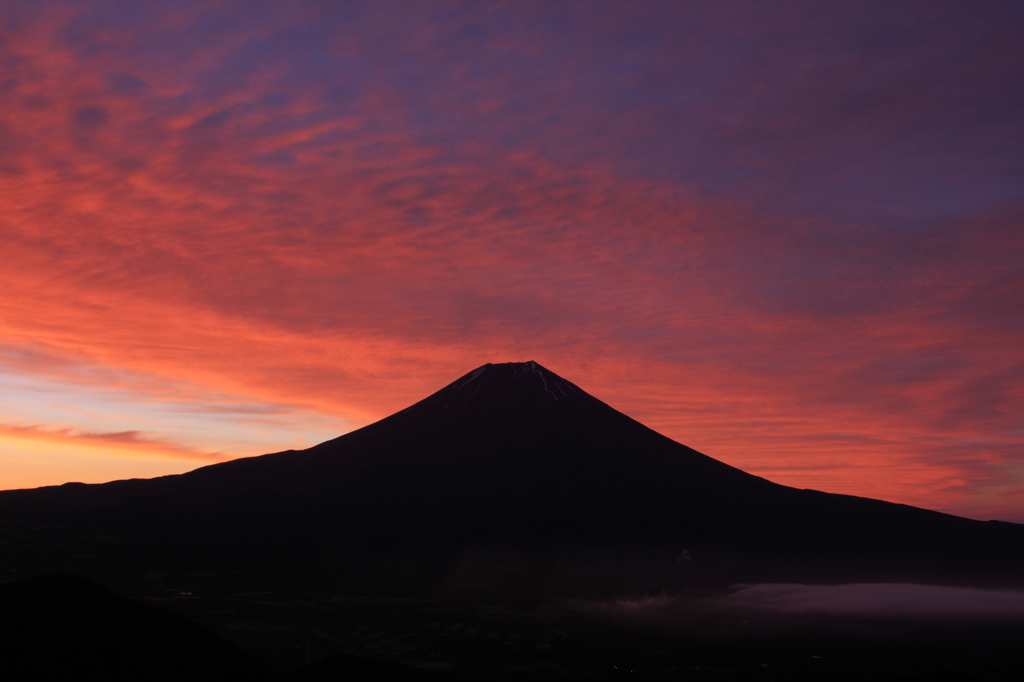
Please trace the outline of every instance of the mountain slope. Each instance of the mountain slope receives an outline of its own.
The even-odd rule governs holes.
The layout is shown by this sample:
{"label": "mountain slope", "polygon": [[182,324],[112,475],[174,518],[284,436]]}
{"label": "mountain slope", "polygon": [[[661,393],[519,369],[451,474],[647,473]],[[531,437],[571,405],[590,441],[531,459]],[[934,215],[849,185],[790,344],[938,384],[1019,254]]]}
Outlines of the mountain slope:
{"label": "mountain slope", "polygon": [[656,433],[533,362],[485,365],[410,407],[369,426],[301,452],[290,451],[209,466],[177,477],[0,493],[5,536],[17,550],[10,566],[24,570],[82,570],[66,557],[91,555],[94,573],[172,566],[185,570],[217,569],[365,581],[429,590],[446,581],[468,556],[527,556],[531,582],[541,573],[564,589],[586,583],[659,585],[775,581],[911,580],[978,584],[1020,584],[1024,565],[1024,525],[979,522],[881,501],[788,488],[737,470]]}

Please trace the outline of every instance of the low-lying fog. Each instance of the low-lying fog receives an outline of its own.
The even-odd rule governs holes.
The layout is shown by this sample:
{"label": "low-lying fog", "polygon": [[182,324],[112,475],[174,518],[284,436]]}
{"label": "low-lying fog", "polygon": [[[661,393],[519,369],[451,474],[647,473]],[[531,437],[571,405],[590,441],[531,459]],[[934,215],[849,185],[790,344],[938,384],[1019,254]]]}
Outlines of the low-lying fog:
{"label": "low-lying fog", "polygon": [[563,609],[605,636],[604,641],[612,650],[617,642],[632,642],[637,650],[648,651],[648,663],[664,652],[676,652],[671,665],[714,679],[874,680],[879,679],[1023,679],[1024,665],[1019,643],[1024,640],[1024,591],[888,583],[821,585],[763,583],[739,585],[719,590],[653,594],[631,598],[578,600],[561,604]]}
{"label": "low-lying fog", "polygon": [[657,595],[600,601],[575,600],[568,605],[569,609],[588,613],[672,620],[672,616],[719,615],[771,616],[776,615],[807,616],[840,616],[891,619],[965,619],[975,621],[1024,621],[1024,591],[997,590],[896,583],[827,585],[767,584],[739,585],[712,595],[681,597],[663,593]]}
{"label": "low-lying fog", "polygon": [[881,583],[836,585],[764,584],[738,586],[736,591],[724,598],[727,603],[793,613],[824,614],[929,616],[936,615],[1007,618],[1024,620],[1024,592],[908,584]]}

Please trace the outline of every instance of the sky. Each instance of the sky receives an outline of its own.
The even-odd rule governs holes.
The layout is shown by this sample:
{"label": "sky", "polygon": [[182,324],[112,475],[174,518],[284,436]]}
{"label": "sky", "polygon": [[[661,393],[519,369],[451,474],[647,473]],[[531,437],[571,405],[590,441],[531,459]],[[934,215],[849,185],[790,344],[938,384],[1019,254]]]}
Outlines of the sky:
{"label": "sky", "polygon": [[164,475],[241,456],[309,447],[400,410],[484,363],[534,360],[635,419],[714,458],[785,485],[879,498],[977,518],[1024,522],[1024,5],[1018,2],[356,2],[73,2],[0,0],[0,489]]}

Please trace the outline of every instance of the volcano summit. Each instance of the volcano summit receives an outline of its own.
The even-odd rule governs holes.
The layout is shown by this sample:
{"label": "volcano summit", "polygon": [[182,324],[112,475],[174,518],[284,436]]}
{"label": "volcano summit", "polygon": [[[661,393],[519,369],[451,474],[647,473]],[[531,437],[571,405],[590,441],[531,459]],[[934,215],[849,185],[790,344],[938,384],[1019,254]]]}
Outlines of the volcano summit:
{"label": "volcano summit", "polygon": [[740,471],[652,431],[535,362],[484,365],[410,407],[376,423],[304,451],[287,451],[204,467],[183,475],[91,485],[78,484],[0,493],[3,540],[9,543],[2,570],[26,574],[64,570],[119,583],[155,570],[202,571],[310,584],[341,581],[375,590],[429,593],[453,587],[453,575],[485,590],[495,567],[472,557],[516,557],[522,572],[504,576],[494,589],[505,589],[510,581],[554,592],[648,589],[761,581],[819,583],[874,581],[1021,586],[1024,573],[1024,525],[970,520],[887,502],[785,487]]}

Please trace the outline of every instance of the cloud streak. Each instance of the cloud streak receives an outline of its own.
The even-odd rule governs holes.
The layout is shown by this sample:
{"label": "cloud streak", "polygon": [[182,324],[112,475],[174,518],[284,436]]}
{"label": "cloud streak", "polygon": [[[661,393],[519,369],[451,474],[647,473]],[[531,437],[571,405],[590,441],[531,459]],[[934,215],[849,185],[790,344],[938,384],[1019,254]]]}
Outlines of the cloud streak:
{"label": "cloud streak", "polygon": [[213,463],[227,459],[226,454],[215,452],[204,452],[192,447],[161,439],[136,431],[128,431],[100,433],[84,431],[75,428],[34,425],[0,424],[0,439],[7,441],[26,441],[59,448],[65,452],[88,450],[117,454],[130,457],[166,457]]}

